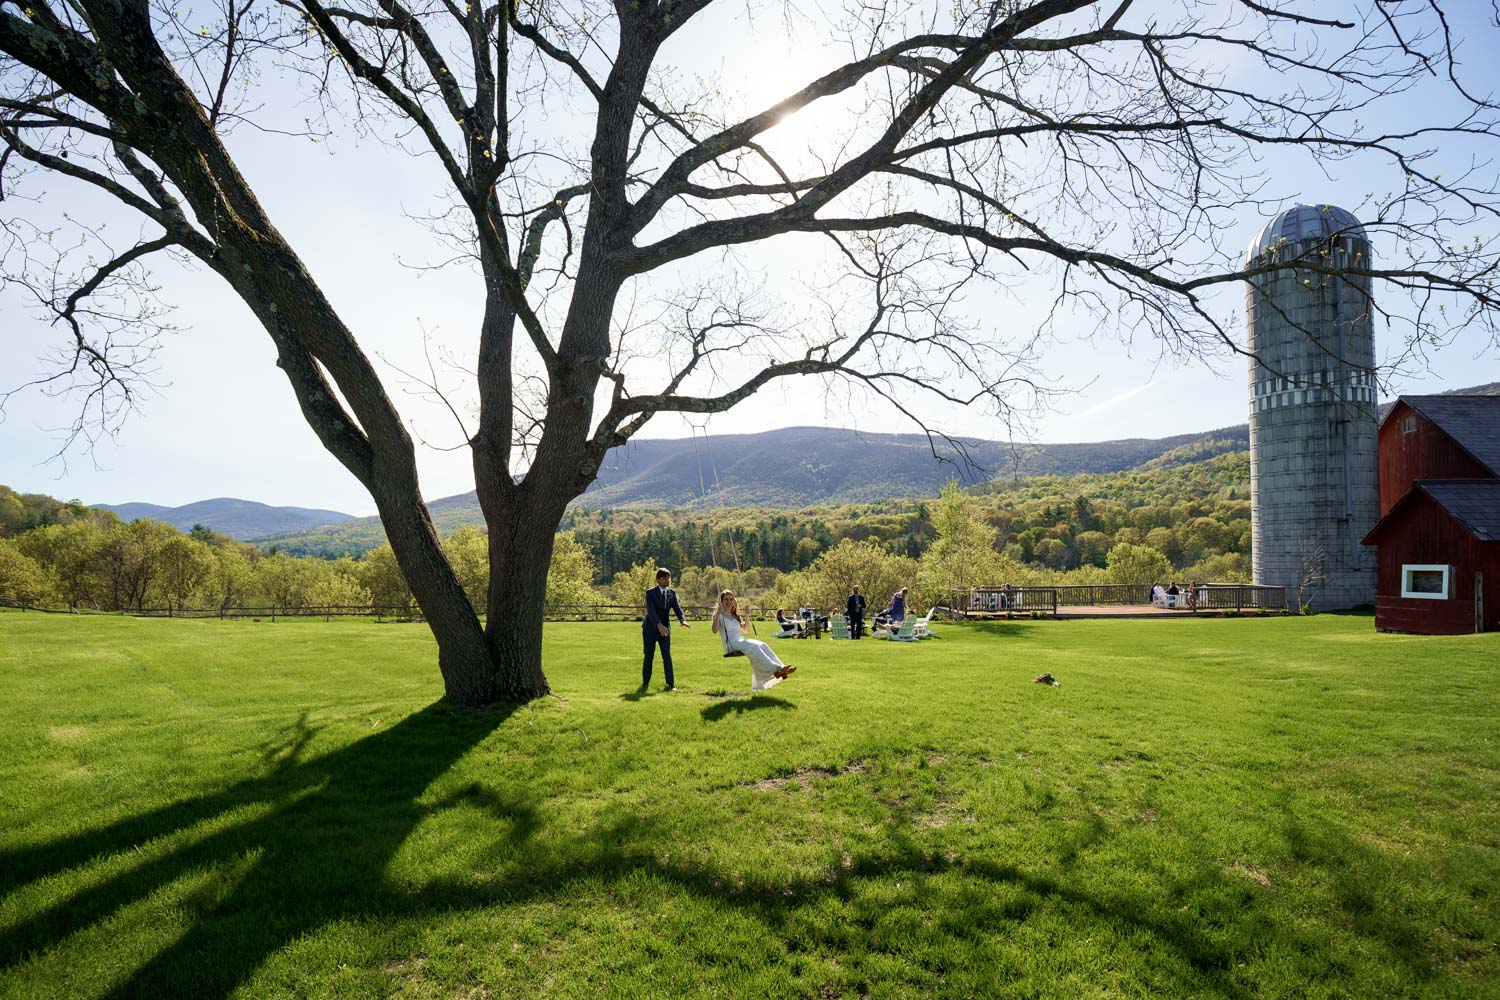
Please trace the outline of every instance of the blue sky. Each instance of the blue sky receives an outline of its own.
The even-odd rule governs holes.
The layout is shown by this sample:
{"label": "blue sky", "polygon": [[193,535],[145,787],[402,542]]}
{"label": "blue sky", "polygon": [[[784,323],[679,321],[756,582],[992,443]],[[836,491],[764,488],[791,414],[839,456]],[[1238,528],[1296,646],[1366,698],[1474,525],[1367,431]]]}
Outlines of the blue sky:
{"label": "blue sky", "polygon": [[[78,452],[49,463],[71,405],[31,391],[11,401],[0,429],[0,481],[16,488],[105,503],[139,500],[175,505],[219,495],[369,514],[373,507],[357,483],[321,448],[302,421],[267,338],[244,309],[210,273],[166,267],[159,271],[183,331],[163,341],[159,391],[91,456]],[[461,356],[472,349],[476,281],[461,269],[422,272],[409,266],[434,257],[427,233],[406,216],[431,209],[434,163],[346,134],[316,145],[291,137],[240,131],[232,149],[272,214],[371,353],[408,370],[421,364],[421,330]],[[1154,343],[1129,344],[1081,319],[1061,326],[1042,359],[1044,370],[1066,394],[1027,429],[1036,441],[1084,441],[1163,436],[1242,423],[1246,419],[1245,361],[1226,353],[1210,364],[1173,357]],[[834,54],[798,30],[788,43],[779,21],[746,25],[734,7],[677,39],[668,57],[754,104],[766,103],[799,84]],[[743,432],[812,424],[897,432],[914,428],[882,405],[803,380],[774,387],[709,423],[710,433]],[[1293,158],[1265,161],[1268,187],[1287,202],[1352,204],[1360,192],[1389,186],[1390,176],[1368,166],[1322,175]],[[1394,392],[1425,392],[1500,380],[1500,356],[1477,337],[1461,337],[1429,359],[1430,368],[1392,377]],[[0,298],[0,380],[7,388],[38,370],[37,359],[58,336],[9,297]],[[987,329],[1025,331],[1040,314],[1051,286],[1023,281],[1006,292],[976,292],[968,303],[971,318]],[[139,228],[128,216],[60,179],[46,180],[48,211],[64,207],[79,218],[109,218],[122,240]],[[423,491],[432,499],[473,488],[468,454],[423,449]],[[438,445],[454,444],[458,436],[441,410],[401,391],[399,376],[388,369],[394,393],[422,436]],[[987,416],[913,399],[920,412],[948,431],[978,437],[1005,437],[1005,429]],[[1436,90],[1388,111],[1414,120],[1452,111],[1451,97]],[[288,117],[305,114],[287,80],[267,79],[268,102]],[[1266,217],[1249,210],[1223,234],[1227,246],[1246,245]],[[1474,59],[1465,82],[1481,93],[1499,90],[1494,63]],[[644,434],[654,437],[686,436],[684,420],[660,417]],[[1226,315],[1238,310],[1243,291],[1232,288],[1215,303]],[[767,260],[767,282],[787,281],[785,261]]]}

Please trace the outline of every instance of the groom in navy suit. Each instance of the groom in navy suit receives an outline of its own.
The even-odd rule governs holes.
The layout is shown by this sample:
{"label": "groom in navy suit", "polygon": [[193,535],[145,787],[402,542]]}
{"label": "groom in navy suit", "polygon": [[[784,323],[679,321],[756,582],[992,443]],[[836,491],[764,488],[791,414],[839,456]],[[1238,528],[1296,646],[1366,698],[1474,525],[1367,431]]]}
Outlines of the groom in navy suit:
{"label": "groom in navy suit", "polygon": [[674,690],[673,668],[670,647],[670,613],[675,612],[677,619],[684,629],[689,628],[674,590],[670,587],[671,573],[667,568],[658,568],[656,575],[656,586],[646,592],[643,625],[644,654],[642,672],[642,690],[648,686],[652,672],[655,650],[659,644],[661,650],[667,691]]}

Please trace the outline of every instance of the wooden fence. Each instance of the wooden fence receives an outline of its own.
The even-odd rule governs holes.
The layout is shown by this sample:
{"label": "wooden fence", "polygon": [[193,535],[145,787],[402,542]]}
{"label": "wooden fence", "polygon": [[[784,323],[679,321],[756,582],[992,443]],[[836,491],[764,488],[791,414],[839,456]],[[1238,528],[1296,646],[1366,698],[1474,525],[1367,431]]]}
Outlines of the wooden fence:
{"label": "wooden fence", "polygon": [[[162,607],[108,611],[85,609],[48,608],[0,597],[0,607],[51,614],[98,614],[160,618],[219,619],[224,620],[242,618],[266,619],[311,618],[356,617],[405,620],[423,620],[421,610],[414,605],[309,606],[293,608],[265,606],[250,607],[198,608]],[[544,618],[550,621],[640,621],[644,617],[641,606],[595,603],[578,605],[547,605]],[[708,621],[714,610],[712,605],[697,606],[683,605],[684,616],[692,621]],[[774,609],[746,607],[745,612],[752,620],[764,620],[774,616]]]}
{"label": "wooden fence", "polygon": [[[952,617],[999,614],[1057,614],[1060,608],[1091,606],[1150,606],[1150,584],[1014,588],[1010,593],[988,587],[957,593],[949,605],[939,605],[937,611]],[[421,610],[414,605],[395,605],[187,608],[162,607],[103,612],[81,609],[46,608],[0,597],[0,607],[47,613],[113,614],[140,617],[252,619],[321,618],[329,622],[333,617],[422,620]],[[1285,587],[1226,584],[1200,585],[1196,610],[1283,610],[1286,606]],[[547,605],[544,618],[550,621],[626,622],[643,620],[640,605],[594,604]],[[713,605],[684,605],[684,616],[694,621],[708,621],[714,610]],[[753,621],[773,618],[774,608],[744,608]],[[1182,610],[1188,610],[1184,587]]]}

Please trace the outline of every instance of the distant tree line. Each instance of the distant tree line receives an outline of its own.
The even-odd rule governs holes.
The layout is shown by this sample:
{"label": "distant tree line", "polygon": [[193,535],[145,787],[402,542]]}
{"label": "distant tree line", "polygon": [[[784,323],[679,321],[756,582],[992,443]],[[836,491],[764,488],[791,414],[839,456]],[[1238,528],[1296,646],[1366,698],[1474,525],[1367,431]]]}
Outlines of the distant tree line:
{"label": "distant tree line", "polygon": [[[379,546],[357,560],[347,557],[331,560],[267,552],[199,525],[186,534],[170,525],[147,518],[125,523],[112,516],[109,520],[81,516],[35,526],[0,539],[0,598],[32,605],[104,611],[265,609],[284,614],[312,608],[380,606],[395,615],[413,612],[414,601],[389,544]],[[595,571],[586,551],[564,532],[558,536],[547,584],[547,601],[556,604],[589,603],[596,599],[591,584]],[[481,607],[489,586],[489,567],[484,536],[478,529],[466,526],[442,541],[464,588]]]}
{"label": "distant tree line", "polygon": [[63,501],[40,493],[20,493],[5,485],[0,485],[0,538],[10,537],[37,527],[71,523],[78,520],[89,520],[104,525],[116,523],[120,520],[113,512],[88,507],[77,499]]}
{"label": "distant tree line", "polygon": [[[989,531],[986,542],[1018,578],[1024,575],[1056,580],[1061,573],[1108,570],[1111,553],[1121,545],[1152,549],[1166,559],[1164,574],[1228,582],[1248,581],[1251,531],[1247,452],[1220,452],[1215,442],[1197,442],[1133,472],[1033,477],[1017,481],[998,481],[962,492],[973,498],[975,515]],[[617,510],[572,511],[564,523],[592,556],[601,586],[643,562],[664,563],[677,571],[687,568],[758,570],[792,573],[811,569],[822,556],[847,542],[871,544],[859,551],[922,561],[941,534],[932,502],[895,500],[879,504],[824,505],[794,512],[728,509],[685,519],[669,512]]]}
{"label": "distant tree line", "polygon": [[[557,539],[548,580],[549,605],[638,604],[658,565],[672,567],[683,603],[707,607],[720,589],[732,589],[758,606],[836,606],[857,582],[875,604],[900,586],[917,587],[922,598],[936,603],[955,590],[985,584],[1143,583],[1174,578],[1244,583],[1249,577],[1248,455],[1242,451],[1221,453],[1211,441],[1162,456],[1148,468],[1122,473],[1035,477],[962,490],[953,482],[938,499],[820,506],[801,511],[730,509],[688,517],[664,511],[581,510],[570,512]],[[122,523],[114,514],[0,487],[0,597],[105,610],[136,610],[155,607],[272,608],[284,612],[306,607],[376,605],[409,611],[413,601],[387,543],[354,558],[301,557],[259,548],[198,526],[186,535],[155,520]],[[444,550],[471,602],[484,607],[489,585],[485,538],[480,528],[463,525],[443,539]]]}

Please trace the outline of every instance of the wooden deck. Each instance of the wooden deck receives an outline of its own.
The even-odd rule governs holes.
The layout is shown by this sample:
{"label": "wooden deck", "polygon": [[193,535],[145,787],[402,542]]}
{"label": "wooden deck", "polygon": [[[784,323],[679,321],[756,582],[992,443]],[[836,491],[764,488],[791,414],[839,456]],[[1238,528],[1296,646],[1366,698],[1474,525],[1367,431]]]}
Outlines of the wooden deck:
{"label": "wooden deck", "polygon": [[[1048,610],[1047,617],[1061,619],[1123,619],[1172,618],[1221,618],[1227,611],[1234,614],[1234,609],[1203,609],[1195,612],[1187,609],[1169,609],[1146,605],[1095,605],[1091,606],[1070,606],[1058,608],[1055,615]],[[968,618],[992,620],[1006,618],[1004,613],[983,613],[971,612]],[[1248,609],[1238,612],[1239,616],[1258,616],[1257,609]],[[1030,612],[1023,610],[1014,613],[1014,618],[1030,618]],[[1269,615],[1280,615],[1286,612],[1279,610],[1270,610]]]}
{"label": "wooden deck", "polygon": [[[1077,618],[1083,619],[1104,618],[1199,618],[1222,617],[1224,609],[1206,609],[1195,612],[1187,609],[1170,609],[1147,605],[1109,605],[1107,606],[1081,606],[1059,607],[1056,617],[1060,619]],[[1255,614],[1254,610],[1240,614]]]}

